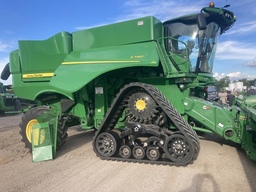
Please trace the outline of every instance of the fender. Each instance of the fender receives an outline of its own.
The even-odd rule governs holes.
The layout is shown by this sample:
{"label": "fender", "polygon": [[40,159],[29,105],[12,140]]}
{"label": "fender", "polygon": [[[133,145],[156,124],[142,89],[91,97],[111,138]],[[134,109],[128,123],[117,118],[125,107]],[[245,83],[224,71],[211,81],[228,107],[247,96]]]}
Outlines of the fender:
{"label": "fender", "polygon": [[99,76],[107,72],[123,68],[138,66],[157,67],[159,63],[159,58],[156,47],[155,41],[148,42],[111,47],[107,47],[96,49],[84,50],[71,52],[62,63],[56,70],[53,77],[51,79],[49,85],[52,87],[61,88],[65,92],[72,93],[80,89],[94,79]]}

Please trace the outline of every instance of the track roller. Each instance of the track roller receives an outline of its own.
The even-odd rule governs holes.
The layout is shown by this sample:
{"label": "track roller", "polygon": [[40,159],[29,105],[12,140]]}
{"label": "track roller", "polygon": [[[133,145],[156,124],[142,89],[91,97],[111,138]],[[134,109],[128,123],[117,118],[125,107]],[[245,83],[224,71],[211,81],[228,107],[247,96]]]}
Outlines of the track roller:
{"label": "track roller", "polygon": [[146,155],[149,160],[153,161],[157,161],[161,156],[159,149],[155,147],[149,147],[146,151]]}
{"label": "track roller", "polygon": [[136,159],[140,160],[144,158],[145,156],[145,151],[143,147],[141,146],[135,146],[133,149],[132,154],[133,152],[133,157]]}
{"label": "track roller", "polygon": [[132,152],[131,148],[127,145],[122,145],[119,150],[119,153],[122,158],[127,159],[131,157],[132,153]]}

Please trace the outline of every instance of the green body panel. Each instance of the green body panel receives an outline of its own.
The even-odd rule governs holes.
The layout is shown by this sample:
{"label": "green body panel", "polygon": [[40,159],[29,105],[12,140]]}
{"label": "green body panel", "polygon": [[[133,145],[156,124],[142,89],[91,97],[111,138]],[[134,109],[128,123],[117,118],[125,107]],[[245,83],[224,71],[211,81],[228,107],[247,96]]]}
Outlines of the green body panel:
{"label": "green body panel", "polygon": [[73,33],[73,50],[76,51],[92,49],[112,46],[116,46],[135,43],[142,42],[151,41],[155,41],[162,37],[162,23],[157,19],[153,17],[146,17],[108,25],[100,27],[78,31]]}
{"label": "green body panel", "polygon": [[42,93],[59,93],[71,98],[72,94],[67,94],[63,92],[59,89],[53,88],[48,83],[53,75],[56,69],[72,49],[72,41],[71,34],[65,32],[61,32],[46,40],[38,41],[19,41],[19,50],[16,50],[10,53],[10,70],[12,74],[13,82],[13,88],[14,92],[20,96],[18,97],[31,100],[35,100],[37,95],[39,95]]}
{"label": "green body panel", "polygon": [[[235,128],[234,124],[234,120],[235,118],[232,113],[230,113],[227,109],[220,105],[216,103],[212,102],[208,102],[202,99],[195,98],[191,97],[190,98],[186,97],[184,101],[185,111],[186,109],[186,114],[195,121],[199,122],[203,124],[205,128],[210,130],[213,132],[225,137],[224,132],[227,130]],[[229,140],[233,140],[235,142],[240,142],[237,137],[230,137]]]}
{"label": "green body panel", "polygon": [[33,149],[32,153],[33,157],[33,162],[37,162],[42,161],[49,160],[54,158],[53,150],[52,137],[51,129],[48,122],[44,122],[46,123],[35,124],[33,127],[31,137],[32,140],[31,141]]}
{"label": "green body panel", "polygon": [[154,85],[165,95],[168,100],[172,102],[172,103],[176,108],[179,113],[184,114],[185,110],[184,111],[183,99],[184,101],[184,96],[180,91],[176,84],[172,84],[162,85],[157,84],[157,80],[153,85]]}
{"label": "green body panel", "polygon": [[[75,92],[94,79],[99,76],[107,72],[123,68],[144,66],[149,67],[158,67],[159,58],[155,46],[156,46],[154,42],[148,42],[146,43],[134,44],[121,46],[104,48],[100,49],[94,49],[86,51],[75,51],[71,52],[69,56],[65,60],[61,66],[55,71],[55,76],[50,80],[50,85],[54,87],[62,87],[63,90],[69,93]],[[63,82],[65,85],[63,88]],[[101,56],[99,60],[99,55]]]}
{"label": "green body panel", "polygon": [[256,95],[253,95],[248,98],[246,98],[246,100],[244,102],[247,106],[252,107],[254,107],[256,104]]}
{"label": "green body panel", "polygon": [[[22,72],[23,81],[47,81],[52,76],[51,73],[53,73],[72,49],[72,38],[70,33],[65,32],[61,32],[46,40],[40,41],[19,41],[19,47]],[[38,76],[40,78],[35,78]]]}
{"label": "green body panel", "polygon": [[13,83],[13,88],[16,94],[17,93],[19,96],[19,98],[22,98],[30,100],[36,100],[36,97],[42,94],[52,93],[50,94],[56,93],[64,95],[69,98],[73,98],[73,94],[68,94],[61,89],[62,88],[57,88],[49,86],[49,82],[45,82],[43,81],[39,83],[37,82],[33,83],[27,83],[22,81],[21,78],[21,74],[15,74],[17,75],[12,75]]}

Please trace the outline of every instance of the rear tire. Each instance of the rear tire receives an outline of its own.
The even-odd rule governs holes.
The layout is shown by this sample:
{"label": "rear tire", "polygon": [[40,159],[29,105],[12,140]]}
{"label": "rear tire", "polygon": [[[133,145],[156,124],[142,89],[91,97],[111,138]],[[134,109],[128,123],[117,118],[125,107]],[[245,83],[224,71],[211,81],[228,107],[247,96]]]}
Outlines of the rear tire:
{"label": "rear tire", "polygon": [[[37,118],[43,114],[47,113],[49,110],[48,108],[43,106],[38,106],[40,107],[36,107],[32,108],[23,115],[21,120],[20,127],[21,128],[19,132],[22,138],[21,141],[25,143],[25,148],[27,148],[31,151],[32,151],[32,147],[31,138],[32,129],[33,125],[37,124],[38,123]],[[60,126],[61,124],[59,121],[57,136],[57,149],[64,144],[67,137],[67,129],[69,129],[65,126]]]}
{"label": "rear tire", "polygon": [[20,132],[19,132],[22,138],[21,141],[25,143],[25,147],[31,150],[32,152],[32,145],[31,136],[33,124],[34,125],[38,123],[37,118],[41,115],[48,112],[49,110],[48,108],[44,107],[35,107],[26,112],[22,117],[20,125]]}

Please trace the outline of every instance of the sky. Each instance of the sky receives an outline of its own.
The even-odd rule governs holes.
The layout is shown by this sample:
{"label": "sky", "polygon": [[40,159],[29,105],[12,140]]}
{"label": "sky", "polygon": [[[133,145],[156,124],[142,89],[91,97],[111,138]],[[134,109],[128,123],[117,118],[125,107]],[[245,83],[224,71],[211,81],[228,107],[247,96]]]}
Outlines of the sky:
{"label": "sky", "polygon": [[[114,0],[103,1],[87,0],[74,0],[70,1],[64,0],[0,0],[0,73],[9,60],[9,53],[14,50],[18,49],[18,40],[45,40],[59,32],[63,31],[67,31],[71,33],[78,30],[94,27],[147,16],[154,16],[163,22],[170,19],[184,15],[200,12],[201,8],[209,5],[210,1],[202,0],[129,0],[122,1]],[[244,78],[250,79],[256,79],[256,8],[256,0],[245,0],[241,1],[235,0],[215,0],[216,7],[223,7],[228,4],[231,6],[227,8],[235,13],[237,20],[234,26],[220,37],[213,71],[215,78],[219,79],[229,75],[232,81]],[[11,77],[6,81],[0,80],[5,84],[11,84]]]}

